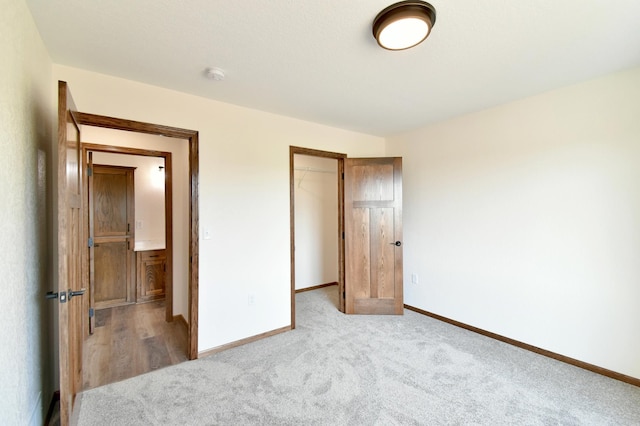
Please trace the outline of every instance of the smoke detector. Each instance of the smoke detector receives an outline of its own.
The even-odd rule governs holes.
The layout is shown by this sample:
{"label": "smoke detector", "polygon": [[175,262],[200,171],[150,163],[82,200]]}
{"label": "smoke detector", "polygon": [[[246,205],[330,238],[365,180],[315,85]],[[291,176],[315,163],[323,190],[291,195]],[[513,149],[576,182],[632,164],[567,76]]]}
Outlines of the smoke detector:
{"label": "smoke detector", "polygon": [[206,68],[204,73],[207,78],[217,81],[221,81],[225,79],[225,74],[223,70],[219,68],[215,67]]}

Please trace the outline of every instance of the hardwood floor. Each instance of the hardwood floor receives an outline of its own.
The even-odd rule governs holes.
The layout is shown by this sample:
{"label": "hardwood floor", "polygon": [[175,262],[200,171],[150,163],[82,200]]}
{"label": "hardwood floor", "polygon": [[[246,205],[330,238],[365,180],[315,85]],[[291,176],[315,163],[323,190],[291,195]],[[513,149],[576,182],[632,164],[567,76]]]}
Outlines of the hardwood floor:
{"label": "hardwood floor", "polygon": [[96,311],[96,331],[85,341],[83,353],[83,389],[86,390],[132,377],[167,366],[187,361],[187,329],[182,321],[165,322],[165,300],[153,302],[115,307]]}

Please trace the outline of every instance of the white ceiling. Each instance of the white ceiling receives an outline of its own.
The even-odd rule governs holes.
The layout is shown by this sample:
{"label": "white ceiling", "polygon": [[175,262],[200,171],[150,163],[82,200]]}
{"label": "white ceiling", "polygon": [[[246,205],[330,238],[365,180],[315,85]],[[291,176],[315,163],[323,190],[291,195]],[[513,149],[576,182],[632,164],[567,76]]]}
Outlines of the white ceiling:
{"label": "white ceiling", "polygon": [[[396,0],[26,0],[54,62],[155,85],[239,105],[375,135],[385,136],[631,67],[640,66],[640,0],[430,0],[438,14],[431,37],[416,48],[396,53],[379,48],[371,34],[371,23],[378,12]],[[204,78],[204,68],[211,66],[221,67],[227,74],[225,81],[217,82]]]}

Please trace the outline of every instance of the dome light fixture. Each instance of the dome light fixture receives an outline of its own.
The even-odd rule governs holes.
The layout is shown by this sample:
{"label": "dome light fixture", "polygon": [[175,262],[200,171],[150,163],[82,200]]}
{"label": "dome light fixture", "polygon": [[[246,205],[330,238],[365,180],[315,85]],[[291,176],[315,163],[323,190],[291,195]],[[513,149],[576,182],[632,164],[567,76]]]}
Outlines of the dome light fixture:
{"label": "dome light fixture", "polygon": [[429,3],[422,1],[401,1],[390,6],[381,11],[376,17],[373,23],[373,34],[379,45],[388,50],[406,50],[419,44],[427,38],[436,20],[436,12],[434,7]]}

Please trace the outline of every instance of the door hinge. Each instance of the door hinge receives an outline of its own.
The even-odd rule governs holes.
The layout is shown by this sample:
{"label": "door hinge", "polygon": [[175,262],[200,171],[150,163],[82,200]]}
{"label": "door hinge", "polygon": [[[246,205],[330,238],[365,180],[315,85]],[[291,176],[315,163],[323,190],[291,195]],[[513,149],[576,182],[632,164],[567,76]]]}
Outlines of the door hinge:
{"label": "door hinge", "polygon": [[89,308],[89,318],[91,318],[95,316],[94,308]]}
{"label": "door hinge", "polygon": [[89,237],[88,242],[88,247],[94,247],[94,241],[92,237]]}
{"label": "door hinge", "polygon": [[342,179],[343,181],[345,176],[344,173],[343,171],[341,175]]}
{"label": "door hinge", "polygon": [[343,230],[342,234],[342,238],[344,241],[345,237],[345,233]]}
{"label": "door hinge", "polygon": [[92,176],[92,167],[88,167],[87,170],[87,176]]}

